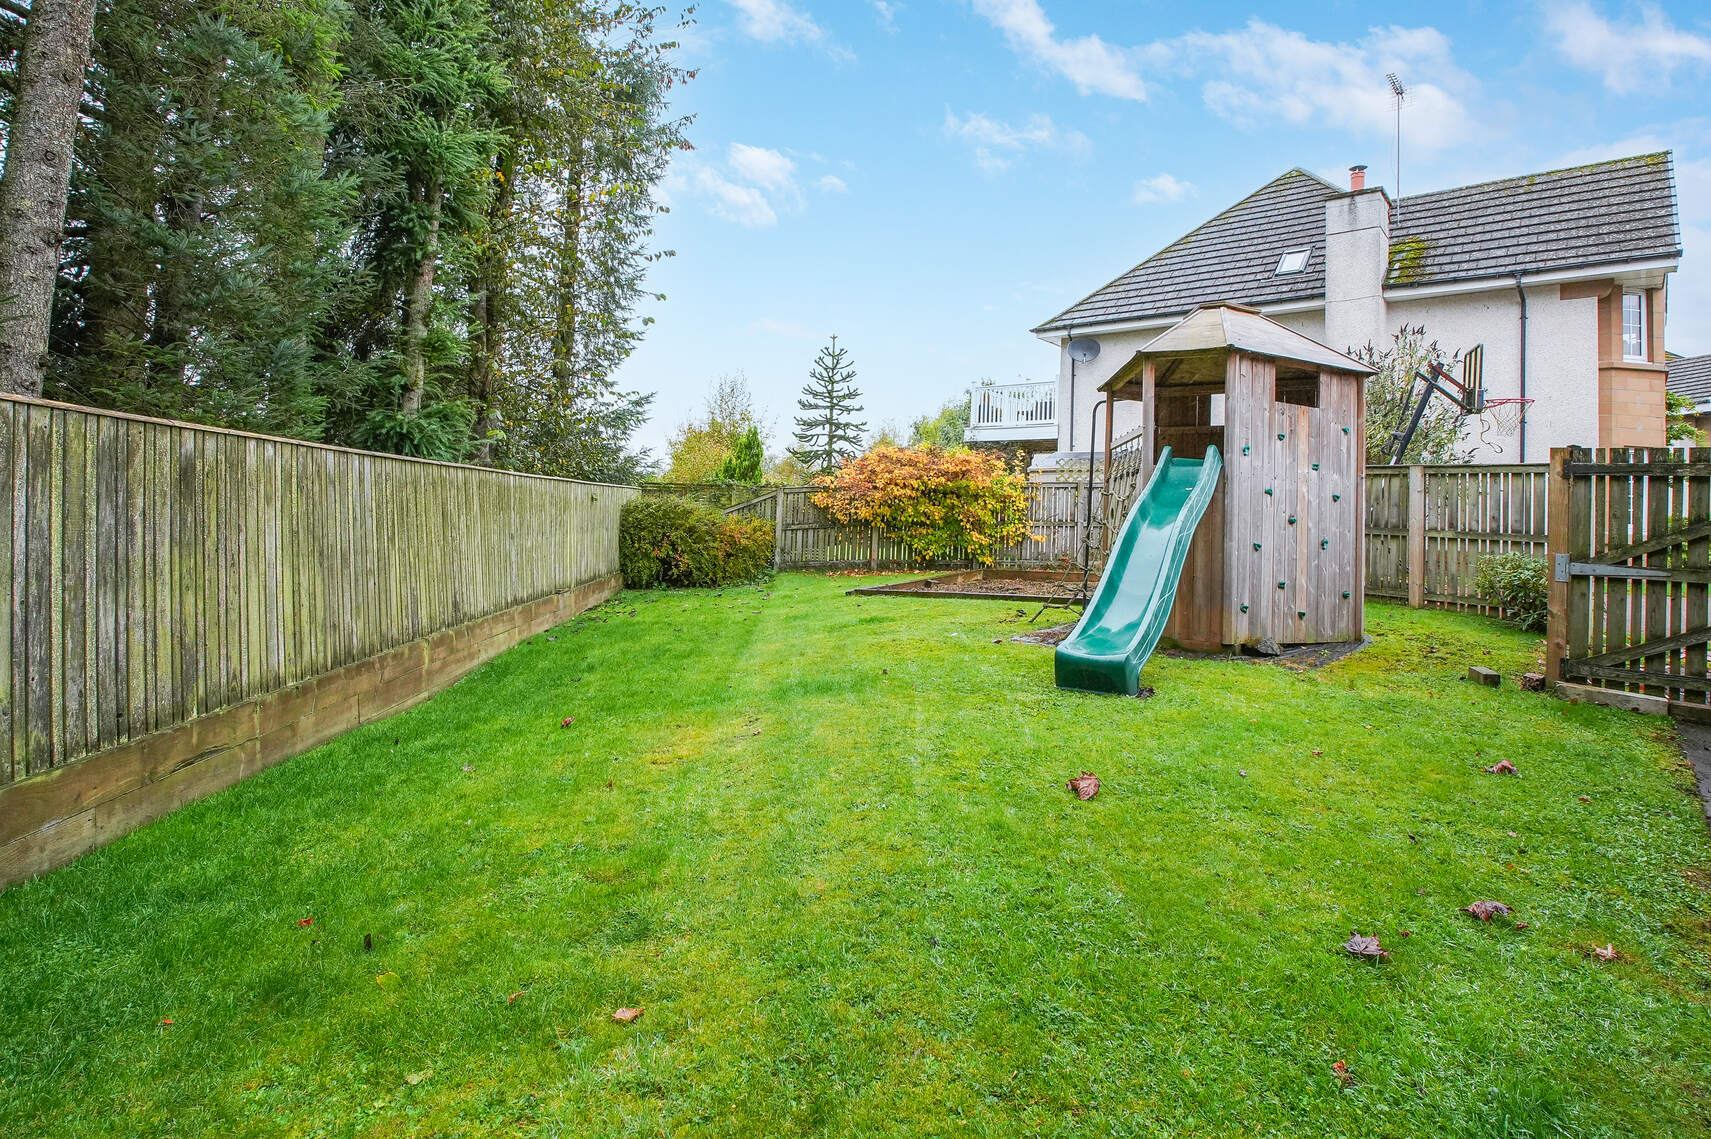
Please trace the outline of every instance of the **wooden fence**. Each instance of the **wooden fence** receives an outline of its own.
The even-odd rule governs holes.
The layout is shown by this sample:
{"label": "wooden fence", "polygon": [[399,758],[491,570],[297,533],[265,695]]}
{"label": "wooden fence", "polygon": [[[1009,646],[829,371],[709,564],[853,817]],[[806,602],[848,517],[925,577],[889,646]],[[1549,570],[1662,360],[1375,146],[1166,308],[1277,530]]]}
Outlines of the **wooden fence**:
{"label": "wooden fence", "polygon": [[1484,556],[1516,551],[1544,559],[1548,533],[1547,464],[1502,466],[1367,466],[1366,595],[1404,601],[1415,607],[1434,605],[1480,609],[1491,608],[1494,601],[1479,595],[1474,583],[1477,562]]}
{"label": "wooden fence", "polygon": [[[884,568],[911,568],[915,565],[905,544],[873,527],[841,525],[812,503],[816,487],[788,487],[769,492],[727,509],[727,513],[762,518],[775,527],[775,567],[781,569]],[[1086,534],[1086,483],[1052,482],[1029,485],[1028,525],[1033,538],[1000,548],[994,562],[999,566],[1037,568],[1079,564],[1083,554],[1083,541]],[[975,564],[967,555],[955,555],[932,564],[942,568],[963,568]]]}
{"label": "wooden fence", "polygon": [[1553,450],[1551,468],[1553,570],[1548,658],[1552,678],[1604,688],[1668,698],[1674,709],[1704,717],[1711,708],[1711,683],[1707,667],[1707,645],[1711,640],[1711,449],[1671,450],[1566,448]]}
{"label": "wooden fence", "polygon": [[[1494,602],[1479,595],[1473,584],[1478,560],[1485,555],[1518,551],[1544,559],[1548,526],[1547,465],[1367,467],[1366,575],[1368,596],[1426,605],[1488,609]],[[902,544],[867,526],[840,526],[812,504],[813,487],[794,487],[770,491],[726,511],[763,518],[776,527],[775,561],[779,569],[842,568],[914,568]],[[1086,532],[1087,485],[1082,479],[1029,484],[1029,525],[1041,541],[1025,541],[1002,550],[995,562],[999,566],[1032,567],[1080,564]],[[1146,473],[1137,447],[1115,453],[1110,496],[1095,481],[1092,544],[1095,565],[1101,559],[1107,538],[1140,491]],[[973,564],[964,556],[933,563],[935,568],[960,568]],[[1109,508],[1113,522],[1107,529],[1102,514]]]}
{"label": "wooden fence", "polygon": [[616,574],[618,512],[633,489],[386,456],[9,397],[0,400],[0,475],[12,490],[0,514],[0,679],[0,788],[220,709],[281,689],[466,622]]}

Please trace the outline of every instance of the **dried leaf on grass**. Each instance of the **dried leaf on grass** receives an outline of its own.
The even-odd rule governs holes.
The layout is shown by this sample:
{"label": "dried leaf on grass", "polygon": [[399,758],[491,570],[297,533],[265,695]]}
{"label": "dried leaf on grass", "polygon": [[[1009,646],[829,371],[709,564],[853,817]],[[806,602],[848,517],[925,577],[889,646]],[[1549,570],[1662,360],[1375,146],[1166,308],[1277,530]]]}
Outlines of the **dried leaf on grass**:
{"label": "dried leaf on grass", "polygon": [[1591,951],[1593,955],[1606,962],[1616,960],[1621,956],[1618,950],[1614,950],[1613,942],[1602,947],[1593,947]]}
{"label": "dried leaf on grass", "polygon": [[1488,922],[1495,916],[1509,916],[1512,912],[1511,907],[1500,902],[1488,900],[1475,901],[1463,909],[1482,922]]}
{"label": "dried leaf on grass", "polygon": [[630,1023],[642,1015],[642,1008],[624,1007],[616,1010],[612,1015],[613,1020],[620,1023]]}
{"label": "dried leaf on grass", "polygon": [[1346,1063],[1342,1059],[1333,1063],[1332,1068],[1342,1086],[1346,1088],[1355,1085],[1355,1077],[1348,1071]]}
{"label": "dried leaf on grass", "polygon": [[1481,769],[1486,773],[1491,774],[1504,775],[1515,774],[1517,770],[1513,763],[1507,760],[1501,760],[1497,764]]}
{"label": "dried leaf on grass", "polygon": [[1378,936],[1362,936],[1356,931],[1351,931],[1351,936],[1341,947],[1351,955],[1379,959],[1389,958],[1389,953],[1381,947]]}
{"label": "dried leaf on grass", "polygon": [[1090,800],[1096,796],[1100,789],[1100,780],[1092,773],[1084,770],[1081,775],[1067,781],[1067,789],[1075,793],[1081,801]]}

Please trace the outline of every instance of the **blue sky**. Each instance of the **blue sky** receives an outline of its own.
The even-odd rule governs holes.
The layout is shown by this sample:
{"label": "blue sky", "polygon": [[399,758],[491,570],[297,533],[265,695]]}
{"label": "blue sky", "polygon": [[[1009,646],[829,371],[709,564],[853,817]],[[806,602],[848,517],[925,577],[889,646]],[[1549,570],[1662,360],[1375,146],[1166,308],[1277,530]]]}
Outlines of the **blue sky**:
{"label": "blue sky", "polygon": [[1671,284],[1668,348],[1683,353],[1711,352],[1711,11],[1689,4],[1455,2],[1377,7],[1338,0],[1264,6],[1039,0],[702,0],[679,59],[700,74],[677,93],[676,110],[694,115],[691,150],[674,161],[657,238],[677,255],[654,268],[649,285],[668,299],[643,307],[655,323],[618,378],[625,387],[658,392],[653,418],[638,439],[659,451],[673,429],[697,412],[717,375],[741,370],[776,423],[771,447],[787,444],[796,396],[817,348],[833,332],[852,353],[870,424],[907,423],[985,376],[1000,382],[1053,376],[1056,353],[1026,331],[1283,171],[1298,165],[1343,184],[1350,164],[1369,164],[1369,180],[1394,186],[1392,112],[1384,74],[1394,70],[1413,90],[1403,114],[1403,194],[1656,149],[1674,149],[1687,255]]}

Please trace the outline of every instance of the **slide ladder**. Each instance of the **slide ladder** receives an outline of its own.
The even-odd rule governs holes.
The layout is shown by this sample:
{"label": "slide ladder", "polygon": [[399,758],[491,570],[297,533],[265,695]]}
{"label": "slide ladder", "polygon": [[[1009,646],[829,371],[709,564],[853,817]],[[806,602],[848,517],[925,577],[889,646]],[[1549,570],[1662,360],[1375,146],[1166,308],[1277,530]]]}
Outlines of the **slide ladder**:
{"label": "slide ladder", "polygon": [[1156,469],[1123,524],[1098,587],[1071,635],[1055,649],[1055,676],[1057,687],[1107,693],[1138,695],[1140,672],[1166,628],[1194,533],[1209,504],[1222,471],[1222,457],[1216,446],[1208,446],[1203,460],[1176,459],[1168,446],[1162,450]]}

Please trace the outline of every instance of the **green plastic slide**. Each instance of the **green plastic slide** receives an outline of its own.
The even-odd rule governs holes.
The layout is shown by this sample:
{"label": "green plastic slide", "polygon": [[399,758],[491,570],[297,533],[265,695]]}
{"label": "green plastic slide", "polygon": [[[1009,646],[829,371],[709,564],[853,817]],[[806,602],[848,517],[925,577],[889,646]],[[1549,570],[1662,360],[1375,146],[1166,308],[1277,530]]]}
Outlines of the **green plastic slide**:
{"label": "green plastic slide", "polygon": [[1055,651],[1055,676],[1057,687],[1097,692],[1138,695],[1140,672],[1166,628],[1193,535],[1209,504],[1222,471],[1221,453],[1209,445],[1203,460],[1177,459],[1164,447],[1154,473],[1124,523],[1097,590],[1070,636]]}

